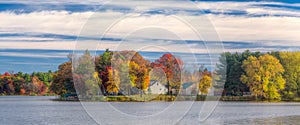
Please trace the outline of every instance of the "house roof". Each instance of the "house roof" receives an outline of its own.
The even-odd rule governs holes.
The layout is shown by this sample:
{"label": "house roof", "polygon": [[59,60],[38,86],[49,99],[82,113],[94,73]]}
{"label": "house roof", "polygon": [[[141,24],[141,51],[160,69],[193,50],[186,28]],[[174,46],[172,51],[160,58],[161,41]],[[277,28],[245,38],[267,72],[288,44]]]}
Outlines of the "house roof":
{"label": "house roof", "polygon": [[150,86],[151,86],[157,83],[159,81],[155,80],[150,80]]}
{"label": "house roof", "polygon": [[167,87],[167,85],[163,84],[162,84],[157,80],[150,80],[150,82],[149,87],[155,85],[156,83],[160,84],[165,87]]}
{"label": "house roof", "polygon": [[194,84],[196,83],[194,82],[187,82],[182,84],[182,89],[184,89],[188,88]]}

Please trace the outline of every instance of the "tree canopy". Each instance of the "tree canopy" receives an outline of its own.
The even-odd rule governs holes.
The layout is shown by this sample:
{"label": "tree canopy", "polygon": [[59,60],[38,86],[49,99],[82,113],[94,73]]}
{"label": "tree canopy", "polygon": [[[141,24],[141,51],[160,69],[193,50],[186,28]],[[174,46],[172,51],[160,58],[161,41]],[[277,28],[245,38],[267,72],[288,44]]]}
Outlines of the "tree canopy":
{"label": "tree canopy", "polygon": [[244,61],[242,66],[245,72],[245,74],[241,76],[241,81],[249,86],[250,90],[255,96],[259,96],[263,97],[267,99],[271,99],[272,100],[281,98],[280,92],[284,89],[285,85],[285,81],[282,75],[284,71],[283,67],[280,63],[278,59],[268,54],[265,54],[257,58],[253,56],[248,57],[248,59]]}

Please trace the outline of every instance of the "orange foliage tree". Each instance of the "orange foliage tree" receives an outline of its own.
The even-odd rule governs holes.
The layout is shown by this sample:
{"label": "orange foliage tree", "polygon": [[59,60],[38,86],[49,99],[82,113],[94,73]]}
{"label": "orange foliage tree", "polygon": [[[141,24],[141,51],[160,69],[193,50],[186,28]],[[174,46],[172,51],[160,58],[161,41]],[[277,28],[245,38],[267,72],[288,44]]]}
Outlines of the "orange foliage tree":
{"label": "orange foliage tree", "polygon": [[169,90],[171,89],[169,88],[174,88],[178,91],[181,84],[181,73],[183,62],[182,60],[175,56],[171,54],[165,54],[150,65],[152,66],[150,67],[155,68],[161,68],[165,72],[167,79],[167,84],[168,94],[170,94],[173,92]]}

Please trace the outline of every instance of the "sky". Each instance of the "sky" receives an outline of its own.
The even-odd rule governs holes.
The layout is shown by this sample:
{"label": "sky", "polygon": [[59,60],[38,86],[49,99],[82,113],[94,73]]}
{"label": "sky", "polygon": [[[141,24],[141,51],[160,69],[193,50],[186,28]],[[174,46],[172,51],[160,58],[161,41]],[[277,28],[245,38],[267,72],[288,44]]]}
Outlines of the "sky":
{"label": "sky", "polygon": [[58,65],[68,60],[67,54],[87,49],[96,51],[95,55],[100,53],[107,48],[114,50],[134,50],[140,52],[145,58],[153,61],[158,58],[164,53],[173,53],[184,59],[189,64],[203,64],[207,65],[214,64],[217,60],[219,53],[226,52],[242,52],[247,49],[254,51],[260,51],[264,52],[273,51],[300,51],[300,4],[299,0],[276,0],[272,1],[268,0],[264,1],[260,0],[253,1],[249,0],[244,1],[238,0],[203,0],[145,1],[139,1],[89,0],[78,2],[71,0],[43,0],[42,2],[38,0],[21,0],[23,1],[12,0],[8,1],[0,0],[0,72],[11,71],[17,72],[20,71],[25,72],[57,70]]}

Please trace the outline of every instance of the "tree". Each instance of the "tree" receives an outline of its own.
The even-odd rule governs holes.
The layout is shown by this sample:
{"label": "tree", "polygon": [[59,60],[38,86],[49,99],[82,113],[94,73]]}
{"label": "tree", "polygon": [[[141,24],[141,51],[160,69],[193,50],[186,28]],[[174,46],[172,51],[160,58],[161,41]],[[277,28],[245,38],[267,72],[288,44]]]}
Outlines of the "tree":
{"label": "tree", "polygon": [[277,52],[278,57],[285,70],[284,75],[285,80],[286,78],[286,85],[283,93],[285,98],[292,99],[300,95],[300,62],[300,52]]}
{"label": "tree", "polygon": [[[118,91],[120,91],[124,92],[124,90],[128,92],[129,94],[131,86],[132,87],[136,87],[142,90],[145,90],[148,86],[150,82],[149,73],[149,61],[144,59],[138,52],[132,51],[128,51],[112,52],[107,49],[103,54],[99,55],[96,59],[96,70],[99,74],[99,76],[102,80],[102,82],[101,89],[103,93],[107,93],[109,88],[109,92],[113,92],[110,90],[112,90],[116,91],[115,87],[118,87]],[[115,82],[111,79],[116,79],[117,75],[118,76],[118,80],[116,81],[120,81],[120,85],[115,84]]]}
{"label": "tree", "polygon": [[207,75],[204,75],[201,79],[199,85],[199,90],[201,93],[201,95],[206,94],[204,95],[208,94],[209,90],[212,86],[212,80],[211,76]]}
{"label": "tree", "polygon": [[224,94],[225,92],[223,88],[224,88],[224,83],[225,85],[227,75],[226,75],[228,67],[227,64],[226,57],[226,53],[224,53],[220,55],[219,59],[219,63],[216,64],[216,70],[212,72],[214,73],[213,77],[214,81],[214,87],[218,90],[216,91],[221,92],[218,94]]}
{"label": "tree", "polygon": [[46,86],[44,82],[40,80],[39,76],[45,76],[43,75],[47,73],[40,72],[34,73],[33,72],[33,76],[27,73],[19,72],[14,74],[13,72],[9,73],[7,72],[0,76],[0,93],[6,95],[11,95],[15,94],[19,95],[23,95],[27,94],[34,95],[38,94],[39,95],[43,95],[49,92],[48,90],[48,86]]}
{"label": "tree", "polygon": [[[108,49],[106,49],[106,50],[103,54],[96,57],[95,62],[96,71],[98,72],[101,79],[103,80],[102,76],[101,78],[101,73],[106,71],[107,69],[107,67],[111,66],[111,62],[113,54],[113,52]],[[101,82],[106,82],[105,80]]]}
{"label": "tree", "polygon": [[14,75],[10,73],[6,72],[1,76],[1,88],[0,93],[3,93],[8,95],[12,95],[16,92],[15,91],[13,84]]}
{"label": "tree", "polygon": [[14,89],[16,94],[25,94],[20,90],[24,89],[25,90],[24,88],[26,87],[24,86],[25,82],[24,78],[22,78],[23,75],[19,73],[16,77],[13,78],[13,83]]}
{"label": "tree", "polygon": [[224,93],[222,94],[231,95],[242,95],[243,92],[245,92],[249,91],[249,87],[240,80],[240,78],[242,74],[245,74],[244,70],[242,69],[242,65],[243,61],[247,59],[250,56],[258,57],[262,54],[259,52],[251,52],[248,50],[245,51],[241,53],[232,53],[228,52],[221,54],[221,56],[219,59],[220,64],[219,62],[217,65],[216,75],[213,76],[217,76],[219,80],[215,80],[217,81],[214,83],[220,84],[219,87],[224,85],[222,84],[225,83],[224,88]]}
{"label": "tree", "polygon": [[36,95],[41,95],[45,94],[48,90],[48,87],[47,86],[43,84],[43,82],[39,80],[37,76],[33,76],[32,78],[32,82],[30,83],[28,87],[30,94],[30,95],[34,94],[32,95],[38,94]]}
{"label": "tree", "polygon": [[25,82],[29,83],[31,81],[31,77],[30,74],[26,73],[24,76]]}
{"label": "tree", "polygon": [[167,83],[166,75],[163,69],[159,68],[160,67],[156,67],[150,70],[152,71],[149,72],[151,80],[154,80],[159,82],[160,83]]}
{"label": "tree", "polygon": [[111,67],[111,63],[113,55],[113,52],[108,49],[106,49],[106,51],[102,54],[96,57],[95,61],[96,73],[97,71],[100,79],[101,79],[102,83],[100,85],[100,89],[103,94],[106,95],[107,92],[106,89],[108,85],[109,84],[106,84],[109,79],[108,78],[108,69],[112,68]]}
{"label": "tree", "polygon": [[58,71],[54,74],[53,79],[53,84],[51,84],[50,89],[55,93],[59,95],[62,95],[68,93],[76,93],[76,92],[73,81],[72,66],[71,60],[69,61],[64,63],[60,65],[59,64]]}
{"label": "tree", "polygon": [[268,54],[265,54],[257,58],[253,56],[248,57],[248,59],[244,61],[242,67],[246,73],[241,76],[241,81],[249,86],[251,92],[257,97],[257,96],[272,100],[276,99],[280,99],[280,91],[284,88],[285,84],[285,80],[283,79],[282,74],[284,70],[278,59]]}
{"label": "tree", "polygon": [[170,88],[175,88],[178,92],[178,90],[181,85],[181,71],[183,63],[180,59],[171,54],[165,54],[150,65],[152,65],[152,68],[161,68],[165,72],[167,79],[167,84],[168,94],[170,94],[171,93]]}
{"label": "tree", "polygon": [[113,68],[109,68],[108,71],[108,80],[106,84],[107,84],[107,89],[106,89],[108,93],[112,93],[117,94],[119,91],[120,81],[119,76],[117,71],[112,69]]}
{"label": "tree", "polygon": [[134,87],[136,87],[140,89],[140,90],[144,90],[144,91],[148,88],[150,80],[149,75],[148,69],[139,65],[132,61],[130,61],[129,64],[129,76],[131,80],[133,88]]}
{"label": "tree", "polygon": [[149,72],[150,70],[150,65],[149,61],[144,59],[138,52],[132,51],[121,51],[119,52],[114,52],[114,55],[112,60],[113,62],[113,68],[117,70],[119,73],[121,81],[121,88],[135,87],[145,92],[148,87],[150,82]]}
{"label": "tree", "polygon": [[96,95],[99,87],[99,78],[95,78],[94,76],[95,70],[95,64],[93,59],[94,59],[90,54],[90,53],[87,49],[84,54],[78,58],[76,58],[76,62],[74,66],[74,84],[79,95],[83,97]]}

